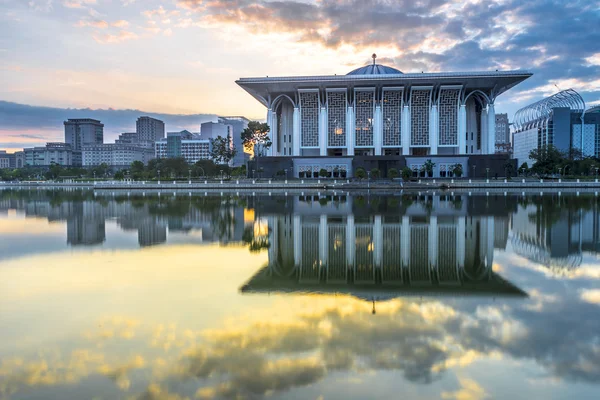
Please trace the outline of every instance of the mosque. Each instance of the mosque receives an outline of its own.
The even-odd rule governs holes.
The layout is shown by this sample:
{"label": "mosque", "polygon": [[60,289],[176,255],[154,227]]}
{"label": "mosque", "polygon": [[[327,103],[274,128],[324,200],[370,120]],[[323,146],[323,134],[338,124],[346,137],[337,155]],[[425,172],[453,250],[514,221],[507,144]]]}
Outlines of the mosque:
{"label": "mosque", "polygon": [[266,176],[285,170],[289,177],[315,177],[322,168],[339,177],[352,176],[354,170],[359,167],[380,169],[384,175],[388,169],[409,167],[417,175],[423,171],[423,166],[430,159],[434,164],[433,177],[452,177],[455,164],[461,164],[463,176],[480,176],[503,172],[508,155],[495,154],[495,101],[497,97],[531,76],[530,72],[520,70],[510,71],[404,73],[395,68],[378,64],[374,53],[372,63],[343,75],[242,78],[235,82],[267,108],[267,117],[272,145],[260,162]]}

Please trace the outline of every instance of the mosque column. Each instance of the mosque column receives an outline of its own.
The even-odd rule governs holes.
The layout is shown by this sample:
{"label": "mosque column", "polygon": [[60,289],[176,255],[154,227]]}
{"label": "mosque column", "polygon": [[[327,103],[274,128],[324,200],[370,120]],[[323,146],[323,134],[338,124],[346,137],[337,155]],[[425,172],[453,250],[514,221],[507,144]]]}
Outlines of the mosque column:
{"label": "mosque column", "polygon": [[410,219],[407,215],[402,217],[401,234],[401,251],[402,263],[403,267],[408,267],[410,262]]}
{"label": "mosque column", "polygon": [[328,130],[327,111],[326,107],[321,107],[319,115],[319,144],[320,156],[327,156],[327,138]]}
{"label": "mosque column", "polygon": [[296,266],[300,266],[302,261],[302,240],[301,221],[301,217],[298,215],[293,215],[293,241],[294,257],[294,261]]}
{"label": "mosque column", "polygon": [[481,143],[480,154],[486,154],[487,152],[489,138],[488,137],[488,116],[487,109],[482,109],[481,113],[480,126]]}
{"label": "mosque column", "polygon": [[[276,225],[276,221],[275,217],[271,216],[267,217],[267,221],[269,233],[269,243],[278,243],[278,230]],[[276,264],[278,257],[278,246],[269,246],[268,251],[268,261],[270,266]]]}
{"label": "mosque column", "polygon": [[437,105],[433,104],[430,109],[429,130],[429,135],[430,155],[438,155],[438,134],[439,116],[438,109]]}
{"label": "mosque column", "polygon": [[493,264],[494,246],[494,242],[495,224],[494,217],[488,215],[487,220],[487,236],[486,241],[487,245],[486,260],[486,264],[489,272],[491,271]]}
{"label": "mosque column", "polygon": [[373,140],[374,150],[374,155],[379,156],[377,155],[382,155],[383,133],[383,117],[382,112],[381,105],[376,105],[374,115],[374,126],[373,124],[374,132]]}
{"label": "mosque column", "polygon": [[438,225],[437,216],[431,216],[430,219],[428,231],[428,243],[429,265],[432,269],[437,267],[438,255],[439,250],[438,241]]}
{"label": "mosque column", "polygon": [[457,226],[457,259],[458,267],[464,268],[466,251],[466,221],[464,216],[458,217]]}
{"label": "mosque column", "polygon": [[354,124],[355,123],[354,116],[354,110],[352,106],[348,106],[346,113],[346,137],[347,155],[352,156],[354,155],[355,131]]}
{"label": "mosque column", "polygon": [[326,266],[328,263],[328,234],[327,219],[327,215],[324,214],[320,216],[319,229],[319,257],[321,266]]}
{"label": "mosque column", "polygon": [[266,122],[270,129],[272,145],[269,149],[268,153],[267,155],[271,156],[276,155],[277,149],[276,135],[274,129],[276,122],[276,115],[274,111],[270,108],[268,108]]}
{"label": "mosque column", "polygon": [[488,111],[487,115],[488,123],[488,147],[486,150],[486,154],[495,154],[495,133],[496,129],[495,112],[495,108],[493,103],[488,104]]}
{"label": "mosque column", "polygon": [[382,266],[383,250],[383,232],[382,219],[381,215],[377,215],[374,217],[373,234],[373,242],[374,260],[374,264],[376,268],[380,268]]}
{"label": "mosque column", "polygon": [[346,227],[346,258],[348,267],[354,267],[354,262],[356,251],[356,244],[355,233],[356,235],[354,220],[354,216],[350,214],[347,218]]}
{"label": "mosque column", "polygon": [[404,105],[402,113],[402,135],[401,139],[402,143],[402,155],[410,155],[411,132],[410,109],[408,105]]}
{"label": "mosque column", "polygon": [[293,116],[292,139],[293,143],[292,150],[294,156],[300,156],[300,138],[301,134],[300,129],[300,111],[299,107],[294,107]]}
{"label": "mosque column", "polygon": [[466,124],[467,119],[466,106],[465,104],[461,104],[459,108],[458,117],[458,154],[467,154],[466,147],[467,138],[466,140],[467,131],[467,122]]}

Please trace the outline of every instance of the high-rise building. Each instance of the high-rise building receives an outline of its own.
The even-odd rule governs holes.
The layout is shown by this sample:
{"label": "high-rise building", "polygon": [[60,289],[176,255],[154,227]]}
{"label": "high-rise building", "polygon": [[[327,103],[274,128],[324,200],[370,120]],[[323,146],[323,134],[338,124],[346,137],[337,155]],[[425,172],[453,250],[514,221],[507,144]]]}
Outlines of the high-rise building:
{"label": "high-rise building", "polygon": [[163,121],[153,118],[147,116],[143,116],[137,119],[136,126],[136,132],[138,137],[138,141],[149,141],[154,142],[164,138],[165,136],[165,125]]}
{"label": "high-rise building", "polygon": [[495,119],[496,119],[495,128],[495,147],[496,153],[506,153],[510,152],[510,130],[508,116],[505,112],[501,114],[496,114]]}
{"label": "high-rise building", "polygon": [[104,126],[99,120],[89,119],[70,119],[64,122],[65,132],[65,143],[70,144],[73,151],[81,151],[83,145],[95,144],[99,144],[103,143],[103,130]]}
{"label": "high-rise building", "polygon": [[554,145],[559,151],[568,151],[572,149],[580,150],[584,157],[600,157],[600,110],[592,108],[586,110],[585,102],[578,92],[572,89],[567,89],[522,108],[516,113],[513,126],[514,134],[513,144],[515,157],[520,165],[525,162],[531,167],[534,161],[529,158],[531,150],[537,149],[543,146]]}
{"label": "high-rise building", "polygon": [[244,147],[241,137],[241,133],[248,125],[249,120],[247,118],[239,116],[232,116],[230,117],[218,117],[218,122],[207,122],[201,124],[201,139],[209,140],[218,138],[218,136],[225,137],[230,136],[233,147],[238,151],[232,162],[233,167],[243,165],[249,160],[250,155]]}

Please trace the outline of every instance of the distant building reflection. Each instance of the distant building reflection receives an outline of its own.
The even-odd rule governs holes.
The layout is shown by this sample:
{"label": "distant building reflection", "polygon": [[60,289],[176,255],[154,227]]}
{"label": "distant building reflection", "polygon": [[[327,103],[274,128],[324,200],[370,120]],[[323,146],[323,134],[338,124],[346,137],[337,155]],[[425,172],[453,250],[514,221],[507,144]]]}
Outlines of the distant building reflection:
{"label": "distant building reflection", "polygon": [[546,201],[541,200],[519,205],[514,215],[510,242],[516,253],[534,262],[542,265],[560,274],[577,268],[582,264],[584,252],[597,253],[600,249],[600,215],[597,201],[592,198],[583,199],[577,204],[571,206],[558,195],[545,195]]}
{"label": "distant building reflection", "polygon": [[358,217],[353,214],[342,216],[296,214],[268,217],[270,240],[269,263],[247,282],[240,290],[245,293],[279,292],[344,293],[365,300],[376,301],[389,299],[408,294],[419,295],[444,294],[454,295],[527,296],[524,292],[502,278],[493,271],[494,247],[506,248],[508,218],[489,216],[465,216],[462,212],[440,213],[413,210],[401,216],[376,215],[368,217]]}

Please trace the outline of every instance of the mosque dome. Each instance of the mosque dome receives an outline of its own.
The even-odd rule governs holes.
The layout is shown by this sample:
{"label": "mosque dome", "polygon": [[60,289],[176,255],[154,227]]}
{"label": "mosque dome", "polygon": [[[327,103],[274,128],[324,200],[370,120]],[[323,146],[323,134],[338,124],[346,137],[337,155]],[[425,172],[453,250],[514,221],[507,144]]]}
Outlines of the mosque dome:
{"label": "mosque dome", "polygon": [[375,75],[396,74],[403,74],[400,70],[384,65],[376,64],[376,54],[373,54],[372,59],[373,57],[373,63],[356,69],[348,73],[347,75]]}

